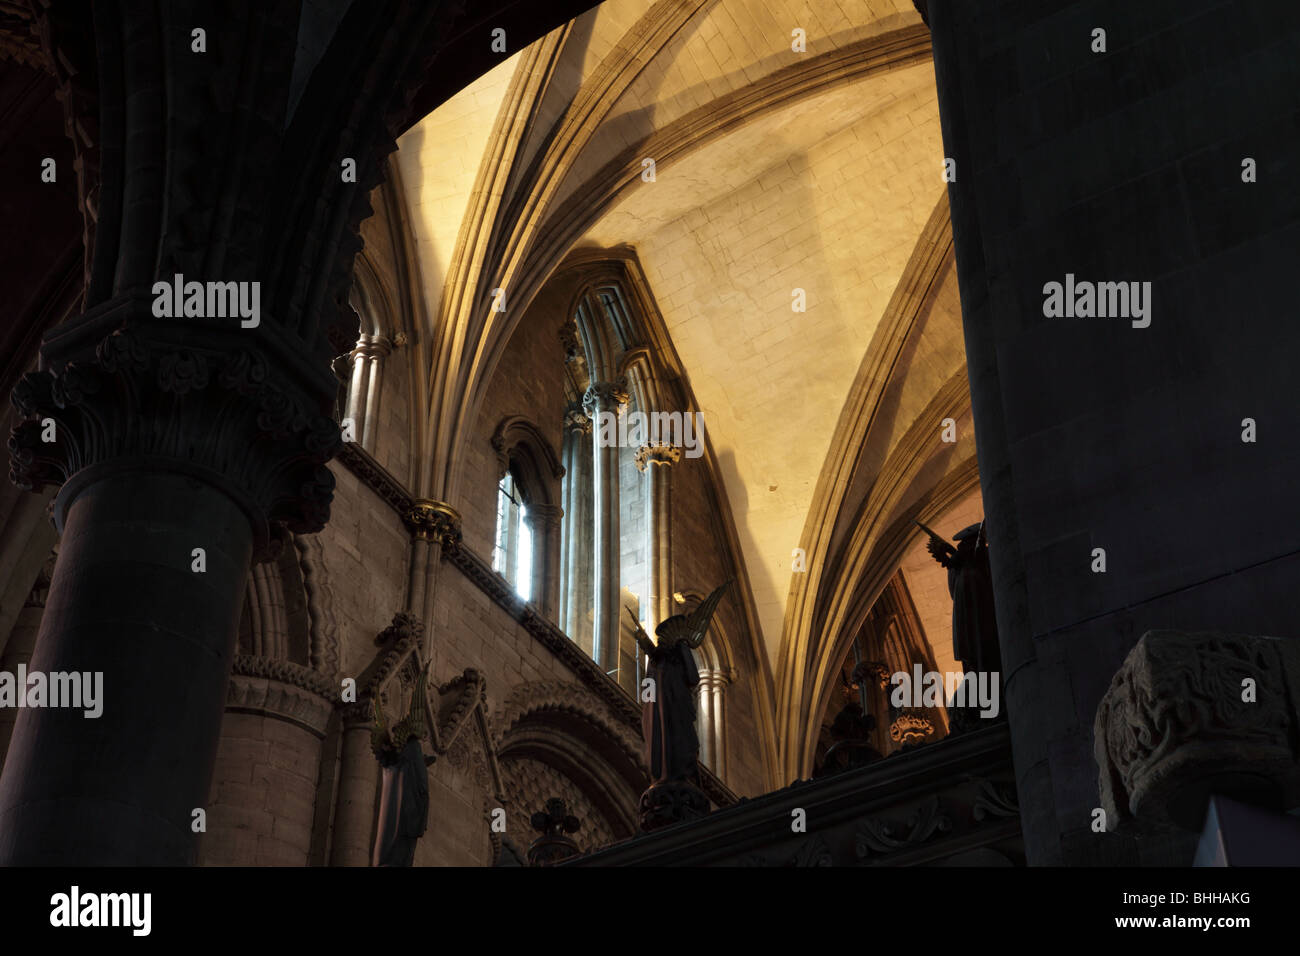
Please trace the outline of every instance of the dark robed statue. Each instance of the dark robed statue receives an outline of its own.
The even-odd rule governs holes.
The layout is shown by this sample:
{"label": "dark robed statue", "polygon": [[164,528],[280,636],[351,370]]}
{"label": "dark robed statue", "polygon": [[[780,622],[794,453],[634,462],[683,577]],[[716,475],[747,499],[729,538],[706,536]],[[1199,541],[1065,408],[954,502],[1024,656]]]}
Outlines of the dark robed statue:
{"label": "dark robed statue", "polygon": [[703,642],[716,606],[731,581],[714,590],[692,613],[669,617],[656,627],[657,644],[650,640],[637,621],[636,640],[649,660],[647,676],[653,683],[653,698],[643,704],[642,726],[647,758],[654,783],[695,780],[699,743],[696,727],[696,703],[694,689],[700,682],[692,651]]}
{"label": "dark robed statue", "polygon": [[417,842],[427,829],[429,800],[427,767],[435,758],[425,757],[421,742],[428,732],[425,721],[427,665],[415,684],[408,715],[390,729],[385,726],[385,718],[378,701],[374,701],[376,725],[372,731],[372,748],[382,768],[382,785],[377,833],[372,858],[373,866],[412,866]]}
{"label": "dark robed statue", "polygon": [[926,549],[948,571],[948,588],[953,601],[952,624],[953,652],[966,672],[1000,672],[1000,655],[987,541],[983,522],[963,529],[954,535],[955,548],[930,529],[916,522],[929,536]]}

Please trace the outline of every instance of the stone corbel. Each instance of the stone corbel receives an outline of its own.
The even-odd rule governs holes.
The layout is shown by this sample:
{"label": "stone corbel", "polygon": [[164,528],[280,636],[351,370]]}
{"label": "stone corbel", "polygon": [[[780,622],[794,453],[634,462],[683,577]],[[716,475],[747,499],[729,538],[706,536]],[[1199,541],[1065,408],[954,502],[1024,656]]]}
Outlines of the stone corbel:
{"label": "stone corbel", "polygon": [[1208,632],[1148,631],[1127,656],[1098,707],[1094,725],[1094,754],[1100,769],[1100,795],[1109,830],[1128,820],[1154,824],[1170,822],[1199,831],[1210,795],[1216,794],[1282,811],[1300,804],[1300,762],[1296,742],[1300,727],[1296,693],[1300,690],[1300,644],[1275,638]]}

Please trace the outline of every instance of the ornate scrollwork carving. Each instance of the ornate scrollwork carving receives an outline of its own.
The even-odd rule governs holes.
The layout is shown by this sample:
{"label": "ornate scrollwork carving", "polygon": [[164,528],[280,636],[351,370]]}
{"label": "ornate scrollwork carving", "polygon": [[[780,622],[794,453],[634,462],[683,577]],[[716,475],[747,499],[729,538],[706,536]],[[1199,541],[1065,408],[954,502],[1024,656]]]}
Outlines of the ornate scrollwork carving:
{"label": "ornate scrollwork carving", "polygon": [[952,828],[952,822],[948,815],[942,811],[938,795],[934,795],[926,800],[910,814],[905,827],[881,818],[868,818],[861,823],[856,831],[855,851],[858,858],[863,861],[874,855],[891,853],[908,846],[922,843],[934,837],[936,833],[948,833]]}
{"label": "ornate scrollwork carving", "polygon": [[1003,784],[993,780],[981,780],[972,809],[972,816],[977,823],[992,818],[1015,818],[1019,816],[1018,798],[1013,785]]}
{"label": "ornate scrollwork carving", "polygon": [[905,708],[890,725],[890,739],[903,745],[919,743],[929,738],[934,732],[934,723],[918,708]]}

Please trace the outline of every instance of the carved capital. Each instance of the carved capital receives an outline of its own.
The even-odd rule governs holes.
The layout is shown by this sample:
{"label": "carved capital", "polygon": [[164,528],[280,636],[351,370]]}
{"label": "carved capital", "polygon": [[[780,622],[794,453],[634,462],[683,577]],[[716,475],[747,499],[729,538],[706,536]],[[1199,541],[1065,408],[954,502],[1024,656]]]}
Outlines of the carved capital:
{"label": "carved capital", "polygon": [[600,411],[610,411],[627,403],[630,397],[625,376],[621,377],[613,382],[605,382],[593,383],[586,391],[583,398],[583,406],[588,413],[593,416]]}
{"label": "carved capital", "polygon": [[885,663],[877,661],[864,662],[856,664],[851,674],[851,680],[856,684],[861,684],[865,682],[875,682],[881,689],[890,687],[891,671]]}
{"label": "carved capital", "polygon": [[563,508],[557,505],[539,503],[528,506],[527,519],[533,528],[553,530],[560,528],[563,512]]}
{"label": "carved capital", "polygon": [[461,515],[453,508],[444,502],[428,499],[415,499],[404,515],[404,520],[414,537],[429,541],[436,541],[444,545],[461,539]]}
{"label": "carved capital", "polygon": [[415,615],[405,611],[397,611],[394,616],[392,622],[375,637],[374,642],[377,646],[384,646],[390,644],[404,647],[409,643],[418,643],[419,639],[423,634],[424,627],[422,622]]}
{"label": "carved capital", "polygon": [[644,472],[650,464],[667,467],[680,462],[683,453],[680,447],[666,443],[658,442],[650,444],[641,445],[638,449],[634,460],[638,470]]}
{"label": "carved capital", "polygon": [[563,421],[563,426],[566,431],[574,431],[588,436],[592,430],[592,420],[581,403],[573,403],[566,408]]}
{"label": "carved capital", "polygon": [[360,337],[357,344],[350,352],[350,356],[354,361],[357,357],[374,358],[382,358],[390,354],[394,347],[393,342],[382,335],[372,335],[363,333]]}
{"label": "carved capital", "polygon": [[558,335],[565,354],[566,361],[574,361],[583,355],[576,322],[571,318],[560,327]]}
{"label": "carved capital", "polygon": [[1250,803],[1292,807],[1300,796],[1300,763],[1293,743],[1300,728],[1296,694],[1300,687],[1300,645],[1279,639],[1209,632],[1152,631],[1145,634],[1120,666],[1099,706],[1094,723],[1094,752],[1100,771],[1100,791],[1109,829],[1131,816],[1154,823],[1170,820],[1187,828],[1200,829],[1209,796],[1216,793]]}
{"label": "carved capital", "polygon": [[710,808],[708,797],[693,782],[684,781],[662,781],[651,785],[641,796],[639,804],[639,820],[642,831],[649,832],[678,823],[701,818],[708,815]]}
{"label": "carved capital", "polygon": [[734,668],[724,666],[714,669],[702,668],[698,670],[701,687],[723,689],[733,681],[736,673]]}
{"label": "carved capital", "polygon": [[161,323],[142,321],[148,299],[124,297],[51,332],[41,350],[45,368],[26,374],[13,390],[12,401],[22,419],[10,433],[11,479],[23,489],[38,491],[49,485],[63,486],[51,509],[59,527],[68,507],[83,488],[110,474],[135,471],[170,471],[198,478],[222,490],[241,506],[252,524],[257,555],[267,557],[277,522],[300,534],[319,531],[327,521],[335,481],[326,464],[342,444],[339,429],[307,383],[271,359],[253,330],[215,320]]}

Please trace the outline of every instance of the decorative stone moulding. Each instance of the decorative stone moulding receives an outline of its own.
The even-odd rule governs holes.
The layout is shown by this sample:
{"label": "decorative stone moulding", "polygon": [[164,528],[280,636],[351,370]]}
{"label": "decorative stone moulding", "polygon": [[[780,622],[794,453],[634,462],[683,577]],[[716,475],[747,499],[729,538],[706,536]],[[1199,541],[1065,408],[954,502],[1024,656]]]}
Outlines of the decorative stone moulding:
{"label": "decorative stone moulding", "polygon": [[317,672],[290,662],[237,654],[228,686],[226,707],[228,711],[247,712],[278,717],[305,728],[319,738],[324,738],[327,722],[334,708],[335,685]]}
{"label": "decorative stone moulding", "polygon": [[1127,656],[1098,707],[1094,725],[1094,752],[1100,771],[1100,795],[1109,830],[1133,819],[1150,824],[1174,823],[1187,829],[1200,830],[1210,795],[1216,794],[1280,811],[1300,805],[1300,712],[1296,711],[1300,681],[1300,644],[1276,638],[1219,633],[1163,630],[1147,632]]}

